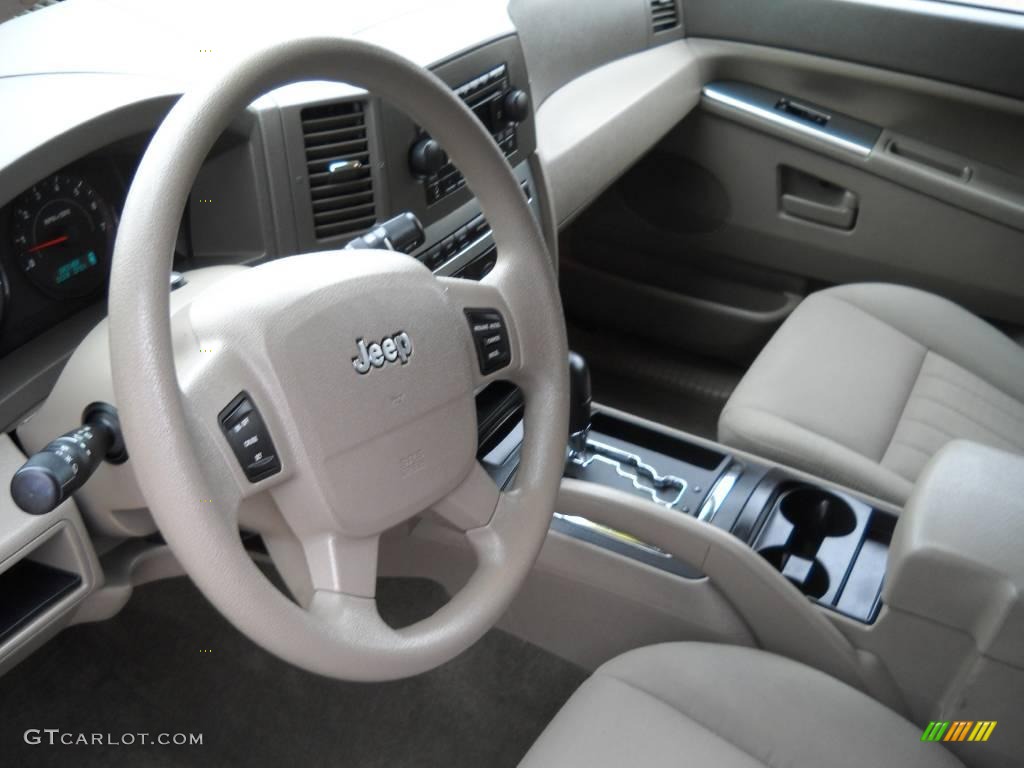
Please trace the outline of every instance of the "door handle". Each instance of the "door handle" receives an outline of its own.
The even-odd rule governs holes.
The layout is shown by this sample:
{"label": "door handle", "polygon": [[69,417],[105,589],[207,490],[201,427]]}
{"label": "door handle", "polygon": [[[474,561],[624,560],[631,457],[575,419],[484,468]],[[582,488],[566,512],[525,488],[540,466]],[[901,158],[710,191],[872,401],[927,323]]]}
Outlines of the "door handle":
{"label": "door handle", "polygon": [[834,204],[823,203],[788,193],[781,195],[781,207],[784,212],[794,217],[831,227],[846,230],[852,229],[857,213],[856,197],[849,193],[855,199]]}
{"label": "door handle", "polygon": [[851,230],[856,222],[859,200],[855,193],[839,186],[789,167],[784,166],[780,168],[779,205],[783,213],[798,219],[841,230]]}

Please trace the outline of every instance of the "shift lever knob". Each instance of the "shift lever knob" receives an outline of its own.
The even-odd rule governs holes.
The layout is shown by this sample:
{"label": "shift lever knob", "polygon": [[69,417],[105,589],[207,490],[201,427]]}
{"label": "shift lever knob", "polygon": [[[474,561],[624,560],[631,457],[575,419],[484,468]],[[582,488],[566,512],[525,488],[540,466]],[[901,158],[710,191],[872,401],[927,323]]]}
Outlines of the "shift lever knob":
{"label": "shift lever knob", "polygon": [[591,425],[591,408],[592,400],[589,367],[585,359],[577,353],[570,351],[568,359],[570,378],[570,408],[569,429],[570,445],[573,450],[579,451],[585,448],[587,435]]}

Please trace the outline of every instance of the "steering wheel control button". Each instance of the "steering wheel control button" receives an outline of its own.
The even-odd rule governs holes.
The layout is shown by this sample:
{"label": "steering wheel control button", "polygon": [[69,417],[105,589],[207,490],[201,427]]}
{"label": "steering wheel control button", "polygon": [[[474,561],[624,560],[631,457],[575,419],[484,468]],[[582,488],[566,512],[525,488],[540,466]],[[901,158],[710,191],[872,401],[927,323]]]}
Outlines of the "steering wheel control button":
{"label": "steering wheel control button", "polygon": [[465,312],[474,341],[481,373],[487,375],[507,366],[511,361],[511,348],[505,323],[501,314],[495,309],[467,309]]}
{"label": "steering wheel control button", "polygon": [[268,430],[258,410],[246,392],[242,392],[219,414],[221,428],[248,480],[255,483],[280,471],[281,466]]}

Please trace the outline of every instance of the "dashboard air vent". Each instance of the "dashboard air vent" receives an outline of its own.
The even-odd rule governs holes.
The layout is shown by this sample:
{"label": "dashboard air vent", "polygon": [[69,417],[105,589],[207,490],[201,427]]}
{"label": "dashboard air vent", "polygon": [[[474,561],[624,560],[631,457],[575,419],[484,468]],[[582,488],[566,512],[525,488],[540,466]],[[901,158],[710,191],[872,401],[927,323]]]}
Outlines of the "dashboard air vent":
{"label": "dashboard air vent", "polygon": [[368,230],[375,222],[374,192],[363,102],[341,102],[302,109],[301,118],[315,235],[318,240],[348,235],[354,237]]}
{"label": "dashboard air vent", "polygon": [[676,28],[679,24],[679,17],[677,5],[677,0],[651,0],[651,12],[652,28],[654,33],[658,33],[670,30]]}

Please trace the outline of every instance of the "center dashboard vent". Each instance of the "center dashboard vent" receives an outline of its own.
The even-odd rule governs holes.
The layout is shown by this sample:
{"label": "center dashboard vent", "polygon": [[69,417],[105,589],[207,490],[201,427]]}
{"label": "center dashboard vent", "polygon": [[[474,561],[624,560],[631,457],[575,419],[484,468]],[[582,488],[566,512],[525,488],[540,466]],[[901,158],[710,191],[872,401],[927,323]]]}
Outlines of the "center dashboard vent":
{"label": "center dashboard vent", "polygon": [[371,228],[376,221],[373,184],[364,102],[341,102],[302,109],[301,119],[315,235],[318,240],[348,235],[353,237]]}
{"label": "center dashboard vent", "polygon": [[656,33],[664,32],[678,27],[679,23],[679,14],[677,4],[677,0],[651,0],[651,19],[653,32]]}

